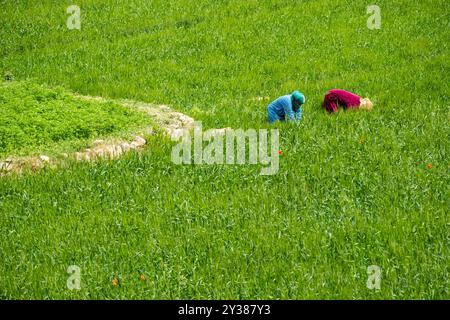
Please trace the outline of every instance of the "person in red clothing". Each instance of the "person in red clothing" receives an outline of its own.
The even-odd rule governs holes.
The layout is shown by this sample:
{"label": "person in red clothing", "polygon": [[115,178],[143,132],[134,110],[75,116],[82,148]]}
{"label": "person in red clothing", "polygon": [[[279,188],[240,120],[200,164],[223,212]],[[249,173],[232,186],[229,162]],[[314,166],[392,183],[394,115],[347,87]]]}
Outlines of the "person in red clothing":
{"label": "person in red clothing", "polygon": [[347,91],[339,89],[334,89],[327,92],[324,99],[323,106],[328,112],[332,113],[338,111],[338,106],[342,106],[346,109],[356,109],[360,108],[362,109],[371,110],[373,106],[372,102],[367,98],[363,99],[357,95]]}

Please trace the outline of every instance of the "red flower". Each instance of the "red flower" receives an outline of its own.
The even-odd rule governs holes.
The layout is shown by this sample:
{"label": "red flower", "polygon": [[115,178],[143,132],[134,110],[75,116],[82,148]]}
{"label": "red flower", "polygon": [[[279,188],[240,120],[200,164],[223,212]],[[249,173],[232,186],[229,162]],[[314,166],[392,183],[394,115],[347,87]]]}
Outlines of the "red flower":
{"label": "red flower", "polygon": [[433,166],[430,162],[427,166],[428,169],[432,169]]}
{"label": "red flower", "polygon": [[141,281],[145,281],[145,277],[142,273],[142,276],[141,274],[139,278]]}
{"label": "red flower", "polygon": [[283,153],[282,149],[281,151],[280,149],[278,152],[279,155],[282,155]]}

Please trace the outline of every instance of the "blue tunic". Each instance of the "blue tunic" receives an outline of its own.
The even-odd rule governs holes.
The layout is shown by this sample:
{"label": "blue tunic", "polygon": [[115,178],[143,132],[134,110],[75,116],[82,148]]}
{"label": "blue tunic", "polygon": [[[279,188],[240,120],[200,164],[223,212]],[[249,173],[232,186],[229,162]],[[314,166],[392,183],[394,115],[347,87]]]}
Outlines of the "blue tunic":
{"label": "blue tunic", "polygon": [[278,120],[281,121],[289,120],[290,121],[300,121],[302,116],[302,110],[301,106],[296,112],[294,112],[292,104],[291,94],[282,96],[270,103],[268,107],[268,115],[269,123],[272,123]]}

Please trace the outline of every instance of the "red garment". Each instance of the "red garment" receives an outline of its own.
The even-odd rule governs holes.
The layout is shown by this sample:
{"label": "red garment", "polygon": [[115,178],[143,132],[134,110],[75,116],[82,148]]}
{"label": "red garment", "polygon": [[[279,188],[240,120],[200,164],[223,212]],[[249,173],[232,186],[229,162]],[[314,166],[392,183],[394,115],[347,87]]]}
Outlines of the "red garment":
{"label": "red garment", "polygon": [[329,112],[337,112],[338,108],[338,105],[343,106],[345,109],[350,108],[359,108],[361,100],[359,96],[347,91],[338,89],[334,89],[329,91],[328,91],[326,95],[323,103],[323,107]]}

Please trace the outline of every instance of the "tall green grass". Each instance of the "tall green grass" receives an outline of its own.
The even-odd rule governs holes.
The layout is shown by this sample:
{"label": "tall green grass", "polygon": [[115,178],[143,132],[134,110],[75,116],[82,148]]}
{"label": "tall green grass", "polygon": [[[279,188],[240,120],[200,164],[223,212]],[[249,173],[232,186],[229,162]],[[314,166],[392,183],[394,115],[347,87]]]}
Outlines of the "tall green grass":
{"label": "tall green grass", "polygon": [[[139,298],[158,299],[181,298],[255,298],[436,299],[449,298],[449,126],[448,1],[377,1],[382,13],[382,29],[370,31],[366,26],[366,1],[137,1],[121,3],[110,1],[79,1],[82,18],[81,31],[66,29],[66,3],[21,1],[3,2],[0,17],[0,72],[11,72],[17,80],[33,77],[44,83],[63,86],[80,93],[167,104],[202,121],[205,128],[266,128],[266,101],[253,101],[256,96],[276,97],[299,88],[307,97],[302,124],[280,126],[282,156],[278,175],[260,177],[258,166],[177,166],[170,161],[171,143],[159,136],[151,139],[145,152],[95,164],[74,164],[69,170],[48,170],[32,175],[0,179],[0,297],[5,298]],[[341,112],[330,117],[320,107],[326,90],[338,87],[369,97],[376,103],[372,112]],[[81,291],[66,289],[67,267],[74,264],[81,268]],[[369,290],[366,285],[370,264],[382,267],[381,290]],[[120,286],[112,287],[112,277],[118,277]]]}

